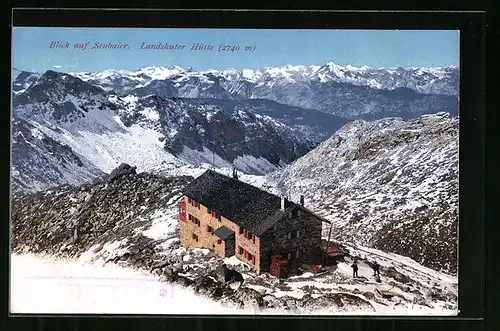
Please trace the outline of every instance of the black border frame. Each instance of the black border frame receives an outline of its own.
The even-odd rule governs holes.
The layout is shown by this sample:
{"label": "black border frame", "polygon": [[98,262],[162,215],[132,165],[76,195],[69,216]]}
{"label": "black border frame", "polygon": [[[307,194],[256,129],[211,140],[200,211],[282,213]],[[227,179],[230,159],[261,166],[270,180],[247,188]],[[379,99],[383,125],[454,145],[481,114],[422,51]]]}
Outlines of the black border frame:
{"label": "black border frame", "polygon": [[[295,328],[324,328],[333,325],[359,329],[363,328],[392,329],[413,326],[420,329],[434,323],[445,324],[459,330],[468,329],[467,325],[479,329],[484,313],[484,222],[484,147],[485,41],[486,12],[442,12],[394,11],[390,12],[370,11],[328,11],[246,10],[124,10],[78,9],[65,10],[15,9],[12,13],[12,26],[114,27],[189,28],[206,28],[359,29],[413,29],[417,30],[444,29],[460,30],[460,167],[461,171],[459,201],[460,218],[459,227],[459,301],[460,313],[458,317],[446,317],[436,318],[409,316],[405,317],[347,317],[239,316],[216,316],[206,315],[185,317],[181,327],[178,315],[129,315],[120,327],[146,329],[166,329],[167,325],[173,329],[225,328],[240,329],[244,326],[257,327],[261,326],[270,327],[291,325]],[[109,327],[118,315],[49,315],[60,319],[47,319],[28,315],[22,319],[12,314],[4,330],[15,329],[22,322],[40,329],[56,327],[58,329],[95,327],[95,321]],[[9,256],[1,269],[7,271],[7,281],[9,277]],[[6,253],[10,252],[8,236],[5,241]],[[4,288],[9,294],[9,282],[5,281]],[[99,320],[98,316],[109,316]],[[147,317],[161,317],[154,320]]]}

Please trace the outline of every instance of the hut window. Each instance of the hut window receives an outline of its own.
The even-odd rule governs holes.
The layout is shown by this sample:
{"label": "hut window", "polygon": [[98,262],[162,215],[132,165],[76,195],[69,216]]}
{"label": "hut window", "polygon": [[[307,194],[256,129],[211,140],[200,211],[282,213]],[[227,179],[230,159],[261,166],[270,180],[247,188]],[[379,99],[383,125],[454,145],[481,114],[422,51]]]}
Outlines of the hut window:
{"label": "hut window", "polygon": [[243,234],[244,231],[243,228],[239,227],[239,233],[240,235]]}
{"label": "hut window", "polygon": [[207,226],[207,230],[206,231],[210,233],[214,232],[213,231],[212,227],[208,225]]}
{"label": "hut window", "polygon": [[221,238],[220,240],[219,238],[217,241],[217,244],[221,244],[222,242]]}
{"label": "hut window", "polygon": [[255,245],[255,235],[252,235],[252,240]]}
{"label": "hut window", "polygon": [[242,247],[239,247],[239,255],[242,255],[244,251]]}
{"label": "hut window", "polygon": [[254,256],[252,254],[248,253],[247,254],[247,258],[248,260],[252,260],[253,262]]}
{"label": "hut window", "polygon": [[192,237],[197,243],[198,241],[198,236],[197,235],[193,233]]}
{"label": "hut window", "polygon": [[246,231],[246,235],[247,239],[252,239],[252,235],[253,236],[250,232]]}

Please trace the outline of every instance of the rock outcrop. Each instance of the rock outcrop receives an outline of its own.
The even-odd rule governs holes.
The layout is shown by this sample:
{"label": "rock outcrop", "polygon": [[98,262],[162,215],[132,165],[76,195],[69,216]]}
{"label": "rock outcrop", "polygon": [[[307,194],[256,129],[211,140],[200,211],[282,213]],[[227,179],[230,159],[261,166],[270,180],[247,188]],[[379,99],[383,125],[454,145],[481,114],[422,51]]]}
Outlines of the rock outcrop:
{"label": "rock outcrop", "polygon": [[[135,168],[124,163],[106,178],[80,187],[64,186],[34,194],[22,195],[12,201],[12,248],[14,252],[27,252],[69,256],[77,256],[97,245],[103,246],[122,241],[127,251],[116,253],[111,259],[115,262],[125,262],[133,266],[150,269],[155,260],[157,241],[142,234],[139,230],[151,226],[155,213],[163,213],[176,204],[181,194],[181,189],[191,181],[192,177],[183,176],[167,178],[147,173],[136,173]],[[170,234],[175,238],[175,233]],[[174,238],[162,238],[166,240]]]}

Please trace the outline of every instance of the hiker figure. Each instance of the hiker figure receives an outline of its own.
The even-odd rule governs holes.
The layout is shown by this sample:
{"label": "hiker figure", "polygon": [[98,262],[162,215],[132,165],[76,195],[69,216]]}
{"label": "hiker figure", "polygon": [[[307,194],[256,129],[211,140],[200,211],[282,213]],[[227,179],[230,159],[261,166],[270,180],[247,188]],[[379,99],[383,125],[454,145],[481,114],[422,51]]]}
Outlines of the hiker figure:
{"label": "hiker figure", "polygon": [[356,260],[354,260],[353,264],[351,266],[353,270],[353,278],[357,278],[358,276],[358,265]]}
{"label": "hiker figure", "polygon": [[379,270],[380,266],[375,260],[372,266],[374,272],[374,276],[380,275],[380,271]]}

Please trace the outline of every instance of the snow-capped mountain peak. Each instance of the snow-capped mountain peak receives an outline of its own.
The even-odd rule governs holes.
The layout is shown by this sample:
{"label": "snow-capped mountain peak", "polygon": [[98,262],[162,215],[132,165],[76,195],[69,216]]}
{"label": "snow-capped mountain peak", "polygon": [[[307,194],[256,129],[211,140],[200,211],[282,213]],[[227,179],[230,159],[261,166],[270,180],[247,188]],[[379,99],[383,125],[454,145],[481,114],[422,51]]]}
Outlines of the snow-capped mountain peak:
{"label": "snow-capped mountain peak", "polygon": [[[281,67],[266,67],[259,69],[232,69],[216,70],[212,69],[200,71],[189,70],[173,65],[169,67],[154,66],[132,71],[121,70],[113,71],[113,75],[121,76],[120,85],[129,80],[131,84],[121,87],[125,90],[134,89],[140,82],[142,86],[153,80],[173,79],[180,82],[185,82],[195,78],[203,81],[207,75],[223,78],[222,86],[229,90],[231,86],[235,84],[248,83],[266,87],[279,86],[286,84],[306,84],[310,82],[328,83],[333,82],[351,84],[358,86],[368,86],[372,88],[390,90],[400,87],[406,87],[420,93],[434,93],[458,96],[458,67],[426,68],[374,68],[366,66],[357,67],[350,65],[343,66],[330,61],[322,65],[285,65]],[[106,71],[102,73],[73,73],[74,75],[98,85],[111,85],[106,79],[117,78]],[[117,84],[113,84],[115,89]]]}

